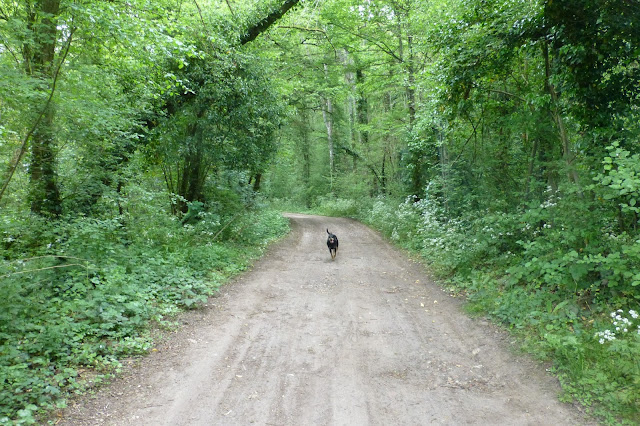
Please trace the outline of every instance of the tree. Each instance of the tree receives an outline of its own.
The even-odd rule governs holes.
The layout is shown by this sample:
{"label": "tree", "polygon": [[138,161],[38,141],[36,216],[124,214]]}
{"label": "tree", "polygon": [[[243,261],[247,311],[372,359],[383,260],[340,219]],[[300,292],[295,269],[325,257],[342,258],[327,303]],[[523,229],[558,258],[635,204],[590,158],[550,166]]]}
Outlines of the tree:
{"label": "tree", "polygon": [[637,65],[637,60],[640,55],[640,29],[637,24],[640,13],[640,6],[637,2],[621,0],[571,0],[562,2],[550,1],[544,2],[544,21],[550,43],[555,53],[552,65],[555,71],[563,76],[562,84],[559,90],[574,98],[571,110],[580,120],[591,127],[609,126],[620,117],[627,114],[629,104],[639,102],[636,95],[637,83],[640,79],[640,71]]}
{"label": "tree", "polygon": [[174,69],[175,80],[180,82],[175,91],[169,92],[166,101],[166,118],[161,119],[155,131],[153,152],[158,155],[169,193],[178,195],[177,210],[186,213],[189,202],[206,202],[205,186],[208,177],[224,170],[244,171],[252,178],[254,185],[258,182],[267,162],[275,151],[274,134],[279,125],[280,104],[261,73],[257,58],[241,54],[231,55],[220,55],[210,48],[206,54],[203,49],[199,57],[192,58],[187,66]]}
{"label": "tree", "polygon": [[[87,212],[87,205],[94,204],[105,186],[119,185],[114,177],[115,166],[132,152],[141,132],[140,124],[158,83],[162,78],[153,69],[159,52],[168,51],[181,55],[172,38],[155,31],[156,9],[148,8],[145,15],[131,2],[120,9],[104,2],[87,2],[72,5],[64,0],[1,4],[0,31],[4,45],[0,63],[4,72],[10,79],[0,92],[5,110],[6,124],[16,151],[7,163],[0,193],[0,200],[22,163],[22,157],[28,153],[29,193],[31,212],[48,216],[58,216],[68,207],[68,213]],[[155,45],[158,50],[150,51],[144,47]],[[148,85],[143,91],[142,80]]]}
{"label": "tree", "polygon": [[[58,41],[58,20],[60,12],[60,0],[42,0],[27,5],[25,10],[26,16],[25,40],[22,47],[23,65],[27,75],[36,78],[41,81],[39,89],[42,93],[40,99],[47,97],[46,103],[33,105],[34,109],[42,111],[37,119],[38,124],[34,128],[31,134],[31,157],[29,165],[31,185],[31,209],[34,213],[58,216],[62,212],[60,193],[56,179],[55,139],[54,132],[55,106],[53,99],[54,82],[57,77],[56,66],[56,59],[60,62],[64,60],[64,56],[56,58],[56,46]],[[71,43],[72,28],[67,38],[67,44]],[[64,51],[68,53],[68,46]]]}

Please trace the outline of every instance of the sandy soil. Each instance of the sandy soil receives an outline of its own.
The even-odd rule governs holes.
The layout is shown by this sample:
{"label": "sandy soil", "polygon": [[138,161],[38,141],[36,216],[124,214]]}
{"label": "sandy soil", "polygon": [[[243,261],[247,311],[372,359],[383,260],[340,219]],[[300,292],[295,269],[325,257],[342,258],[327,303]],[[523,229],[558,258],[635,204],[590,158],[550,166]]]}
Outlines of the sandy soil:
{"label": "sandy soil", "polygon": [[[558,402],[559,384],[545,372],[545,367],[515,353],[507,335],[482,319],[470,319],[461,312],[461,303],[430,281],[423,268],[386,243],[378,234],[353,220],[291,214],[292,234],[276,245],[250,271],[223,288],[219,297],[212,298],[205,308],[183,315],[181,329],[164,338],[155,351],[130,367],[110,385],[71,405],[58,419],[58,425],[423,425],[427,424],[532,425],[572,425],[592,423],[573,406]],[[333,262],[326,247],[326,227],[339,237],[340,248]]]}

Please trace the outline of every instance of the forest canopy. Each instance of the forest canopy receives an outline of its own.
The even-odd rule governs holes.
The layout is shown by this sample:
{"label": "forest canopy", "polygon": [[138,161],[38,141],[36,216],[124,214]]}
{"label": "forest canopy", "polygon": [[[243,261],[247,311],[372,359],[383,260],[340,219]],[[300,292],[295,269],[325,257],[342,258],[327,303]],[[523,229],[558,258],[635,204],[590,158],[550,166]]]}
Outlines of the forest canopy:
{"label": "forest canopy", "polygon": [[[0,0],[0,402],[0,420],[31,422],[87,383],[79,372],[86,368],[112,372],[121,356],[149,350],[144,330],[180,309],[196,307],[248,261],[242,254],[249,247],[260,249],[287,229],[278,212],[287,209],[356,217],[372,225],[396,243],[419,254],[448,286],[467,296],[474,309],[523,334],[529,351],[552,361],[569,399],[577,399],[605,418],[638,420],[640,325],[630,312],[637,312],[640,297],[640,3],[635,0],[515,0],[507,2],[480,0],[134,0],[128,1]],[[615,312],[628,314],[633,331],[605,342],[601,337]]]}

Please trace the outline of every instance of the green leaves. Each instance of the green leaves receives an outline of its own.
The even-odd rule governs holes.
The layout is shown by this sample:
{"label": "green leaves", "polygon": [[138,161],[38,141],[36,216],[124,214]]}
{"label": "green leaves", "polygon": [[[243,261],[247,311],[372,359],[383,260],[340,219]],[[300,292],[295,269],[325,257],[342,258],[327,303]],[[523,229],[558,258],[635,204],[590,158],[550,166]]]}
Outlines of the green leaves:
{"label": "green leaves", "polygon": [[230,55],[211,54],[205,60],[194,57],[186,68],[173,70],[169,77],[186,89],[166,97],[168,116],[159,120],[159,124],[154,133],[152,149],[156,157],[161,163],[169,191],[176,194],[184,200],[179,202],[178,210],[186,214],[187,208],[185,202],[212,201],[212,193],[205,190],[210,181],[224,171],[232,172],[261,173],[275,152],[275,131],[279,124],[282,105],[262,74],[261,63],[257,58],[237,53]]}
{"label": "green leaves", "polygon": [[[287,232],[289,223],[277,212],[251,212],[237,218],[226,236],[241,235],[232,243],[211,242],[212,235],[220,231],[221,223],[205,222],[208,227],[186,227],[174,220],[164,210],[138,217],[129,217],[132,225],[124,227],[117,221],[89,219],[31,224],[30,231],[44,241],[44,246],[54,252],[81,255],[90,262],[91,267],[79,273],[73,268],[43,268],[48,265],[62,266],[62,260],[32,260],[29,274],[16,274],[11,264],[3,260],[0,266],[0,338],[0,422],[35,423],[35,419],[57,406],[61,398],[85,388],[118,369],[120,358],[146,354],[154,345],[147,331],[154,320],[164,327],[179,309],[197,309],[229,277],[246,268],[251,258],[261,253],[269,242]],[[32,241],[18,241],[11,251],[0,243],[0,258],[20,258]],[[90,374],[82,374],[89,369],[94,371]]]}
{"label": "green leaves", "polygon": [[636,214],[640,211],[637,205],[640,198],[640,154],[633,154],[628,150],[621,147],[619,142],[614,142],[611,146],[607,147],[608,155],[604,157],[602,162],[604,173],[598,173],[593,179],[596,184],[590,187],[604,200],[610,200],[616,202],[624,213],[631,213]]}
{"label": "green leaves", "polygon": [[637,3],[620,0],[609,1],[605,0],[586,1],[582,0],[545,2],[545,22],[550,33],[549,37],[558,53],[554,67],[563,79],[563,90],[575,96],[572,110],[587,126],[608,126],[613,125],[618,117],[627,115],[629,104],[638,105],[637,90],[637,82],[640,77],[640,71],[637,66],[638,48],[640,44],[640,32],[637,25],[637,17],[640,11]]}

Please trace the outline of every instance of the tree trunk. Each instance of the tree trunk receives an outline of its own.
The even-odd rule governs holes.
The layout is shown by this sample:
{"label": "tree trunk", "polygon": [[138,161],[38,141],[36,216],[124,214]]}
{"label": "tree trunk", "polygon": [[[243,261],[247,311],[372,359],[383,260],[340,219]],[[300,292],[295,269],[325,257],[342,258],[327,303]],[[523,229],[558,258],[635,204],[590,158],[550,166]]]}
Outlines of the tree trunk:
{"label": "tree trunk", "polygon": [[[333,108],[333,104],[331,98],[327,95],[324,100],[323,117],[327,132],[327,137],[329,156],[329,162],[331,178],[331,187],[332,185],[334,169],[334,143]],[[325,77],[328,81],[328,65],[324,64]]]}
{"label": "tree trunk", "polygon": [[[408,113],[407,133],[411,135],[413,131],[414,127],[416,113],[415,98],[415,76],[413,46],[413,39],[411,35],[407,34],[406,53],[404,43],[403,26],[401,22],[398,25],[399,56],[403,66],[403,71],[406,75],[405,84],[406,105]],[[423,159],[416,156],[411,160],[413,167],[410,177],[412,191],[417,201],[421,198],[420,194],[422,191],[422,165]]]}
{"label": "tree trunk", "polygon": [[302,135],[302,144],[301,148],[303,161],[303,181],[306,189],[308,188],[310,183],[311,177],[311,162],[310,149],[309,130],[308,115],[306,111],[304,111],[302,117],[303,121],[301,131]]}
{"label": "tree trunk", "polygon": [[[354,63],[347,50],[344,50],[344,56],[342,61],[345,68],[345,83],[349,89],[348,95],[345,101],[346,113],[349,125],[349,140],[351,147],[353,150],[357,149],[357,131],[356,127],[357,121],[357,90],[355,73],[350,69],[353,69]],[[352,170],[354,173],[357,169],[357,158],[352,156]]]}
{"label": "tree trunk", "polygon": [[[522,202],[529,201],[530,197],[530,191],[531,181],[533,176],[535,161],[537,156],[538,144],[538,137],[534,138],[527,172],[527,176],[525,182],[525,196]],[[524,141],[525,145],[529,139],[529,134],[525,132],[523,136]]]}
{"label": "tree trunk", "polygon": [[[35,213],[57,216],[62,213],[62,204],[56,178],[55,138],[53,129],[55,114],[55,106],[50,101],[37,128],[34,132],[31,140],[30,185],[31,211]],[[45,81],[43,86],[46,93],[53,89],[51,84],[57,36],[57,18],[60,7],[60,0],[44,0],[35,3],[35,8],[29,11],[28,28],[33,34],[33,44],[24,44],[23,49],[24,64],[27,74]]]}
{"label": "tree trunk", "polygon": [[382,160],[380,183],[381,185],[380,192],[383,195],[387,194],[386,193],[386,183],[387,185],[386,166],[387,154],[386,150],[383,154],[383,160]]}
{"label": "tree trunk", "polygon": [[304,119],[304,125],[302,137],[302,151],[303,169],[304,197],[306,207],[309,208],[311,207],[311,200],[308,189],[310,188],[311,176],[311,161],[310,148],[308,120],[306,113],[305,112]]}
{"label": "tree trunk", "polygon": [[[366,96],[362,90],[358,90],[356,107],[357,111],[357,121],[360,128],[359,133],[359,140],[361,144],[368,148],[369,144],[369,134],[366,128],[368,124],[368,104]],[[356,88],[363,84],[365,78],[362,70],[359,66],[356,72]]]}
{"label": "tree trunk", "polygon": [[447,149],[446,145],[441,138],[439,148],[438,148],[440,160],[441,173],[442,183],[442,188],[444,204],[445,211],[449,211],[448,199],[449,193],[448,183],[450,162],[449,164],[449,153]]}
{"label": "tree trunk", "polygon": [[406,60],[406,67],[407,77],[406,92],[409,115],[409,131],[412,131],[414,126],[416,113],[415,96],[415,85],[416,87],[415,78],[414,60],[413,45],[413,39],[411,35],[407,35],[408,58]]}
{"label": "tree trunk", "polygon": [[[390,147],[392,142],[390,132],[385,132],[383,138],[383,157],[381,166],[381,170],[380,186],[381,186],[380,190],[382,194],[386,194],[386,183],[387,179],[385,165],[386,167],[387,156],[389,151],[393,151]],[[385,114],[390,114],[392,109],[392,102],[390,93],[388,91],[383,94],[383,110]]]}
{"label": "tree trunk", "polygon": [[245,35],[241,37],[240,42],[243,45],[252,41],[265,31],[300,1],[298,0],[286,0],[277,8],[276,8],[270,13],[248,29]]}
{"label": "tree trunk", "polygon": [[253,191],[258,192],[260,189],[262,174],[262,173],[257,172],[254,178],[253,185]]}
{"label": "tree trunk", "polygon": [[559,98],[554,86],[550,81],[551,71],[548,46],[546,42],[541,44],[545,63],[545,89],[550,95],[552,103],[550,109],[550,113],[557,126],[560,140],[561,139],[563,156],[567,167],[567,174],[570,181],[579,186],[579,178],[577,172],[573,163],[576,157],[575,153],[572,148],[570,140],[564,122],[559,104]]}

